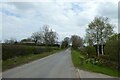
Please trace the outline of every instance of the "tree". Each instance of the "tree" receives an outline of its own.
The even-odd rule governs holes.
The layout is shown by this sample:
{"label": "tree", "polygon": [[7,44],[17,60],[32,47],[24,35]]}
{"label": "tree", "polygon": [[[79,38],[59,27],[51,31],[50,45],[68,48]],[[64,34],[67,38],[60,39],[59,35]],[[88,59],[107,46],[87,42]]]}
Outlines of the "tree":
{"label": "tree", "polygon": [[52,28],[49,33],[49,41],[48,39],[49,43],[49,44],[53,45],[54,44],[57,42],[58,37],[57,36],[58,34],[56,32],[52,31]]}
{"label": "tree", "polygon": [[58,36],[57,38],[58,34],[56,32],[49,28],[49,25],[45,25],[41,28],[40,29],[40,30],[34,33],[33,33],[31,37],[36,44],[39,43],[44,43],[46,45],[50,44],[51,45],[55,44],[57,42]]}
{"label": "tree", "polygon": [[82,38],[77,35],[72,35],[71,37],[72,47],[77,49],[78,48],[83,46],[83,42]]}
{"label": "tree", "polygon": [[93,40],[90,34],[88,32],[86,36],[85,35],[84,43],[88,44],[86,45],[89,46],[93,46]]}
{"label": "tree", "polygon": [[85,34],[89,36],[88,38],[90,38],[88,39],[93,41],[93,44],[97,44],[97,51],[98,57],[100,53],[99,50],[99,45],[101,45],[102,55],[104,54],[103,51],[103,45],[108,38],[113,34],[113,25],[112,25],[108,22],[108,18],[106,17],[95,17],[93,21],[90,23],[89,24],[87,29],[86,30],[87,33]]}
{"label": "tree", "polygon": [[46,45],[51,44],[52,45],[56,43],[58,38],[58,34],[51,29],[50,30],[49,25],[44,25],[42,29],[43,37],[44,42]]}
{"label": "tree", "polygon": [[13,44],[17,42],[18,41],[14,38],[10,38],[12,39],[7,39],[3,41],[7,44]]}
{"label": "tree", "polygon": [[62,47],[66,47],[65,48],[69,46],[70,40],[70,38],[69,37],[65,37],[63,41],[62,42]]}
{"label": "tree", "polygon": [[36,44],[39,42],[37,41],[42,41],[43,35],[42,33],[38,31],[39,32],[34,32],[31,37],[32,39],[35,43]]}

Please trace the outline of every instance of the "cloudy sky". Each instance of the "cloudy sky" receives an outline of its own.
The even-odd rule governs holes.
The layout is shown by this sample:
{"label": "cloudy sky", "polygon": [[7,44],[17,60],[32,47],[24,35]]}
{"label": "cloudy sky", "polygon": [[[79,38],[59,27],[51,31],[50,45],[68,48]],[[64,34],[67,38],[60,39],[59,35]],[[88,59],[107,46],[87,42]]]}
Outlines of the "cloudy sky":
{"label": "cloudy sky", "polygon": [[32,33],[38,31],[40,28],[41,27],[46,24],[48,25],[59,34],[59,40],[61,41],[64,37],[68,36],[69,37],[74,34],[84,37],[85,35],[85,29],[86,29],[89,22],[93,20],[95,16],[104,16],[109,18],[111,23],[116,26],[114,30],[117,32],[118,31],[117,27],[118,21],[118,2],[117,0],[109,1],[102,1],[98,2],[97,0],[89,0],[85,2],[77,1],[69,1],[71,2],[64,1],[60,1],[52,0],[54,1],[40,2],[7,2],[1,3],[0,10],[0,24],[2,24],[0,27],[0,31],[2,31],[2,33],[0,33],[1,36],[2,34],[2,37],[0,37],[0,40],[3,40],[13,38],[20,40],[31,36]]}

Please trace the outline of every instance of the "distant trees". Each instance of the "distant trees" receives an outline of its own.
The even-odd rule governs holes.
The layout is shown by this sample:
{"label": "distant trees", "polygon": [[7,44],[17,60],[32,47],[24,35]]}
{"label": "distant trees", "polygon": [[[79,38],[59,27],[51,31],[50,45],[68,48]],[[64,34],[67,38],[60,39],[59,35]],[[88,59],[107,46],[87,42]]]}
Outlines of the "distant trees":
{"label": "distant trees", "polygon": [[101,49],[102,55],[104,54],[103,49],[103,45],[108,38],[113,34],[113,25],[112,25],[108,22],[108,18],[106,17],[95,17],[93,21],[90,23],[89,24],[87,29],[86,30],[86,39],[89,44],[89,45],[96,44],[97,44],[97,53],[99,57],[100,52],[99,51],[99,45],[101,45]]}
{"label": "distant trees", "polygon": [[9,39],[7,39],[3,41],[7,44],[12,44],[17,43],[17,40],[13,38]]}
{"label": "distant trees", "polygon": [[4,40],[5,43],[8,44],[12,44],[17,43],[22,44],[20,43],[31,44],[37,44],[35,45],[40,44],[42,44],[47,46],[48,45],[52,45],[56,44],[58,39],[58,35],[57,32],[56,32],[51,29],[50,29],[49,25],[43,25],[42,29],[41,27],[40,30],[33,33],[32,34],[29,38],[23,39],[19,42],[17,42],[17,40],[13,38]]}
{"label": "distant trees", "polygon": [[83,47],[83,40],[80,36],[76,35],[72,35],[71,38],[67,37],[66,36],[62,42],[62,47],[65,48],[71,46],[73,47],[71,48],[77,49],[81,47]]}
{"label": "distant trees", "polygon": [[51,44],[52,45],[56,43],[58,39],[58,35],[57,32],[56,32],[49,28],[49,25],[44,25],[43,28],[42,32],[43,34],[43,41],[46,45]]}
{"label": "distant trees", "polygon": [[36,44],[39,43],[43,43],[47,45],[50,44],[52,45],[56,43],[58,38],[58,36],[57,32],[56,32],[49,28],[49,25],[45,25],[39,30],[41,31],[38,31],[34,33],[33,33],[31,37]]}
{"label": "distant trees", "polygon": [[41,32],[39,30],[38,32],[34,32],[31,37],[32,39],[35,43],[36,44],[41,41],[42,43],[42,38],[43,36]]}
{"label": "distant trees", "polygon": [[72,47],[77,49],[78,48],[83,46],[83,40],[80,36],[76,35],[72,35],[71,37]]}
{"label": "distant trees", "polygon": [[69,37],[65,37],[63,41],[62,42],[62,47],[65,48],[69,46],[70,42],[70,38]]}

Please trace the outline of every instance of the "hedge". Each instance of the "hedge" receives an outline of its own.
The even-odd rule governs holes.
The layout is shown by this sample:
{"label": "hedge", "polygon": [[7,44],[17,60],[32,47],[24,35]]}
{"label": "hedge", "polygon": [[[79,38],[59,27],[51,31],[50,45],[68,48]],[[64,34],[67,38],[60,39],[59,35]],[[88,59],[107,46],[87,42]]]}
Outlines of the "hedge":
{"label": "hedge", "polygon": [[48,52],[59,48],[49,48],[37,46],[33,46],[23,45],[9,45],[3,44],[2,47],[2,60],[6,60],[12,58],[20,56],[25,56],[31,54],[40,54],[46,52]]}

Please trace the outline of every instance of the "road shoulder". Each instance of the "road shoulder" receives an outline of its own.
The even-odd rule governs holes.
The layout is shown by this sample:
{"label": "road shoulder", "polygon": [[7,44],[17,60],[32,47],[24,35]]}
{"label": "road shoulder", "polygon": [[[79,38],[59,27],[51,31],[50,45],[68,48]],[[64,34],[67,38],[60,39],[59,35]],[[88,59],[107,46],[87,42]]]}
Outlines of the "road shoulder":
{"label": "road shoulder", "polygon": [[109,76],[104,74],[92,72],[87,71],[78,69],[75,70],[78,72],[79,78],[114,78],[116,77]]}

